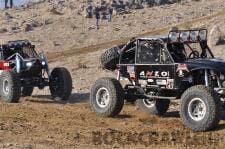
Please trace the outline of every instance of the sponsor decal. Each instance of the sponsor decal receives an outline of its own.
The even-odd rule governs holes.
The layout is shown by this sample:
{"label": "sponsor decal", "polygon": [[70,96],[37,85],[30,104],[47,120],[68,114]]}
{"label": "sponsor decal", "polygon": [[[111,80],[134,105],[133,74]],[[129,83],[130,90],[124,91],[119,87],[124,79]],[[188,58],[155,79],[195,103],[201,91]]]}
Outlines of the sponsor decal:
{"label": "sponsor decal", "polygon": [[189,71],[186,64],[178,64],[176,72],[178,72],[178,76],[181,77],[183,77],[185,72],[189,72]]}
{"label": "sponsor decal", "polygon": [[146,74],[143,70],[140,74],[140,76],[145,76],[146,78],[159,77],[169,77],[170,76],[170,72],[168,71],[146,71]]}
{"label": "sponsor decal", "polygon": [[159,85],[166,85],[167,83],[167,81],[165,80],[156,80],[156,84]]}
{"label": "sponsor decal", "polygon": [[167,79],[167,81],[166,88],[171,89],[173,88],[174,83],[174,79]]}
{"label": "sponsor decal", "polygon": [[130,77],[130,79],[135,80],[135,73],[134,66],[127,66],[127,71]]}

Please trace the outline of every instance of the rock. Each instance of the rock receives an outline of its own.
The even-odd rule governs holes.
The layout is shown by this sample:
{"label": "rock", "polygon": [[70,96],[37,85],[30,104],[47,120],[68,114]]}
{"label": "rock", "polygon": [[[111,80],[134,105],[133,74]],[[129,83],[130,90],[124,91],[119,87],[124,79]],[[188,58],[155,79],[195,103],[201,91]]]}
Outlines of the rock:
{"label": "rock", "polygon": [[13,18],[14,17],[7,12],[5,12],[4,17],[6,20],[9,20]]}
{"label": "rock", "polygon": [[34,30],[33,29],[33,28],[30,24],[26,24],[25,27],[24,31],[27,32]]}
{"label": "rock", "polygon": [[10,28],[12,29],[10,30],[14,31],[20,29],[19,27],[14,26]]}
{"label": "rock", "polygon": [[81,69],[85,69],[89,67],[86,65],[86,64],[78,63],[78,68]]}
{"label": "rock", "polygon": [[5,148],[8,148],[13,146],[13,144],[12,143],[8,143],[2,146]]}
{"label": "rock", "polygon": [[53,45],[56,46],[60,46],[60,44],[55,41],[53,41]]}
{"label": "rock", "polygon": [[55,9],[57,8],[53,8],[49,11],[53,14],[58,15],[63,15],[63,13],[62,13],[57,10]]}
{"label": "rock", "polygon": [[78,28],[76,25],[71,25],[71,28],[74,30]]}
{"label": "rock", "polygon": [[23,26],[24,22],[25,23],[27,22],[25,20],[21,20],[18,24],[18,26]]}
{"label": "rock", "polygon": [[95,29],[95,26],[93,25],[88,28],[90,30]]}
{"label": "rock", "polygon": [[43,25],[43,23],[41,23],[35,20],[32,20],[30,25],[33,27],[39,27]]}
{"label": "rock", "polygon": [[0,28],[0,33],[6,33],[7,31],[7,29],[5,28]]}
{"label": "rock", "polygon": [[53,19],[47,19],[44,21],[44,25],[48,25],[53,23]]}

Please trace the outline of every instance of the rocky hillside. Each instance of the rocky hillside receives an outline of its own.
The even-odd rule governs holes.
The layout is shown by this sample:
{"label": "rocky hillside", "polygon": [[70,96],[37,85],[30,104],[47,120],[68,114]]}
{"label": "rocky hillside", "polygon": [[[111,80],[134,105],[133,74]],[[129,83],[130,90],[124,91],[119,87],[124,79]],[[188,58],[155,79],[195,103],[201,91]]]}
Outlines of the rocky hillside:
{"label": "rocky hillside", "polygon": [[[10,10],[0,10],[0,41],[3,42],[8,40],[23,39],[28,39],[38,46],[40,50],[52,52],[59,51],[64,51],[72,48],[73,49],[90,46],[115,40],[120,40],[129,37],[150,33],[156,30],[160,33],[161,30],[166,33],[172,26],[178,26],[185,28],[204,26],[212,29],[214,25],[221,27],[218,23],[224,23],[225,14],[224,16],[225,4],[222,0],[213,0],[183,1],[175,4],[158,6],[136,10],[132,10],[129,14],[117,15],[113,15],[113,21],[110,23],[105,20],[100,22],[100,30],[95,30],[95,19],[89,19],[85,18],[82,9],[86,5],[86,1],[82,0],[73,1],[71,0],[50,0],[46,2],[35,5],[33,5],[26,7],[22,7]],[[223,29],[219,29],[220,31],[224,31]]]}

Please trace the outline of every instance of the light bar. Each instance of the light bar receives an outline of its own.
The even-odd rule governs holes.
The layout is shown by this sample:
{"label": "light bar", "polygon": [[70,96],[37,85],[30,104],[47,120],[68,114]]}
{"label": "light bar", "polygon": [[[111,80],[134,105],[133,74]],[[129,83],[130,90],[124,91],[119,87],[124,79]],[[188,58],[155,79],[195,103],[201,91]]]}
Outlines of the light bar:
{"label": "light bar", "polygon": [[170,32],[168,37],[170,42],[198,42],[207,40],[207,30],[205,29],[201,29],[197,30],[178,30],[172,31]]}
{"label": "light bar", "polygon": [[198,35],[199,31],[191,31],[190,34],[190,41],[195,42],[199,41],[198,40]]}
{"label": "light bar", "polygon": [[169,38],[171,42],[177,42],[179,37],[179,33],[175,32],[172,32],[169,34]]}
{"label": "light bar", "polygon": [[182,42],[186,42],[189,41],[189,32],[183,32],[181,33],[180,34],[180,39]]}
{"label": "light bar", "polygon": [[200,40],[207,40],[207,30],[200,30],[199,33]]}

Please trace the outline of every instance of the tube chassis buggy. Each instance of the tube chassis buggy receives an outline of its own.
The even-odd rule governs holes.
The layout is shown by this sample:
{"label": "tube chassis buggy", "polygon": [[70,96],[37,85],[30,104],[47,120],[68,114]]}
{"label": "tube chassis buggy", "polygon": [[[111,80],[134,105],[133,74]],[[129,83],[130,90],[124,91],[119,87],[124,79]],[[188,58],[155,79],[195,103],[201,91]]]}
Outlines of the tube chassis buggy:
{"label": "tube chassis buggy", "polygon": [[[118,73],[117,79],[111,78],[102,78],[96,81],[91,90],[90,99],[92,110],[100,116],[117,116],[122,109],[125,99],[128,101],[136,101],[137,105],[145,112],[161,116],[167,112],[170,104],[170,100],[177,99],[181,99],[180,112],[181,119],[185,125],[195,131],[206,131],[215,127],[219,122],[223,104],[223,99],[225,96],[225,61],[220,59],[216,59],[207,44],[207,29],[194,29],[192,30],[171,30],[167,36],[139,38],[133,38],[126,44],[113,47],[102,54],[101,59],[103,68],[113,71],[117,69]],[[125,85],[121,85],[121,80],[127,80]]]}
{"label": "tube chassis buggy", "polygon": [[35,86],[42,90],[45,86],[49,86],[51,94],[54,99],[58,99],[65,100],[70,96],[72,89],[72,81],[71,76],[69,72],[66,68],[59,67],[54,69],[50,72],[47,59],[43,53],[38,54],[35,50],[35,46],[30,43],[29,41],[25,40],[19,40],[15,41],[10,41],[5,44],[0,45],[0,94],[2,99],[6,102],[18,102],[21,96],[31,96],[31,95]]}

